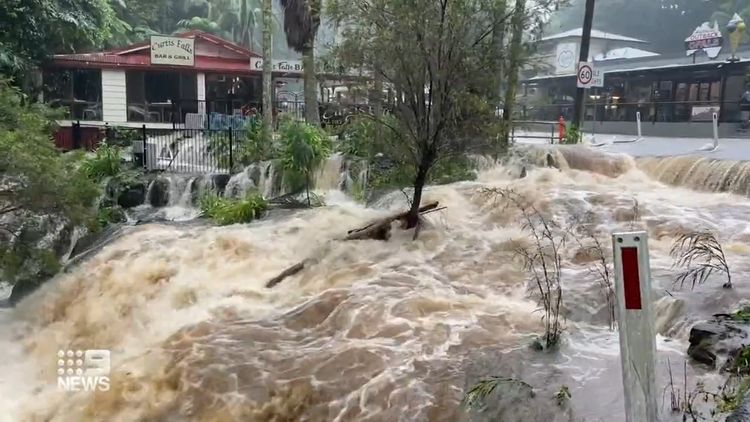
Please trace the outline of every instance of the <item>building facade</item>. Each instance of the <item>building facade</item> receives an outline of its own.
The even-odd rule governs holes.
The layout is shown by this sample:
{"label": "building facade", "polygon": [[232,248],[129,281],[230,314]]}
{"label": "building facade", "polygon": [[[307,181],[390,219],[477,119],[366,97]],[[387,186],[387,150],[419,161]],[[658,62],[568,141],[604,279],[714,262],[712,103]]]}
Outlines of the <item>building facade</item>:
{"label": "building facade", "polygon": [[[262,56],[211,34],[199,31],[190,31],[170,37],[153,37],[150,41],[118,49],[93,53],[54,55],[43,70],[43,102],[65,109],[66,117],[59,122],[62,127],[69,127],[76,121],[89,126],[122,126],[156,128],[168,128],[207,124],[214,120],[222,120],[220,116],[250,116],[260,112],[262,100]],[[300,61],[274,60],[274,95],[277,112],[293,111],[304,106],[302,99],[302,67]]]}
{"label": "building facade", "polygon": [[[641,116],[644,135],[663,136],[710,137],[713,131],[712,125],[713,113],[717,114],[720,124],[720,135],[726,137],[749,137],[744,128],[747,118],[741,111],[740,100],[746,88],[746,77],[750,63],[750,50],[740,50],[734,57],[726,46],[713,60],[704,52],[699,51],[692,55],[664,56],[648,50],[647,42],[620,35],[593,31],[590,60],[604,75],[604,87],[587,89],[584,130],[605,133],[636,134],[636,116]],[[572,119],[576,82],[575,70],[580,42],[580,32],[575,30],[542,39],[547,55],[540,57],[547,67],[526,70],[523,80],[518,118],[525,120],[556,121],[561,116],[567,120]],[[553,51],[558,55],[549,55]]]}

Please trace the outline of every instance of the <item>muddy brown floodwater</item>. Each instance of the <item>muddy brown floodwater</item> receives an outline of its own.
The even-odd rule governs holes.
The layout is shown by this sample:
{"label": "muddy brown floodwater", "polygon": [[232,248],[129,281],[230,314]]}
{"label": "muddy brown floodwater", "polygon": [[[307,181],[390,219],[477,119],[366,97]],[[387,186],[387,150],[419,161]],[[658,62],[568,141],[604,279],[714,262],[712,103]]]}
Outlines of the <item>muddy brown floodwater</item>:
{"label": "muddy brown floodwater", "polygon": [[[668,159],[633,159],[568,149],[550,152],[561,169],[529,166],[527,178],[517,179],[519,163],[484,169],[476,181],[428,188],[425,200],[439,200],[447,209],[429,216],[430,224],[414,242],[410,234],[397,231],[389,242],[333,240],[367,221],[404,206],[401,192],[387,195],[369,209],[332,190],[326,194],[327,207],[299,212],[285,218],[227,227],[148,225],[134,227],[87,261],[42,288],[2,317],[2,341],[8,360],[1,365],[0,399],[10,421],[452,421],[465,418],[459,405],[467,385],[486,375],[519,377],[533,386],[540,397],[551,396],[563,385],[570,387],[574,420],[624,421],[617,332],[610,330],[605,296],[586,256],[573,241],[563,249],[564,341],[557,354],[534,352],[527,347],[544,326],[516,248],[528,240],[516,209],[504,206],[481,191],[494,187],[510,187],[551,218],[564,222],[585,217],[606,245],[613,230],[643,227],[649,231],[659,346],[657,383],[660,391],[667,383],[667,359],[681,377],[690,324],[715,312],[725,312],[750,294],[750,199],[728,193],[700,192],[695,189],[740,191],[706,177],[702,187],[695,178],[677,176],[685,162],[676,160],[671,174]],[[674,289],[668,251],[675,234],[698,226],[714,229],[723,241],[736,282],[734,291],[722,290],[718,278],[691,291]],[[57,349],[111,349],[112,357],[111,391],[67,393],[56,389]],[[263,283],[290,265],[312,255],[318,262],[271,290]],[[689,367],[690,382],[700,379],[710,383],[714,375]],[[527,152],[526,162],[545,162],[547,152]],[[688,183],[694,190],[660,183]]]}

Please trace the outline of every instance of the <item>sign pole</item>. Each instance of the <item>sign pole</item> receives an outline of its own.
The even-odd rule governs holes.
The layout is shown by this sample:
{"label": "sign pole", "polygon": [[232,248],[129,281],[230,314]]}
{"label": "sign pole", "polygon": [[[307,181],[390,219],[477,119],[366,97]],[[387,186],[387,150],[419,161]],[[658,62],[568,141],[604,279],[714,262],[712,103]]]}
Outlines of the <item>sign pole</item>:
{"label": "sign pole", "polygon": [[650,270],[647,232],[628,232],[612,234],[617,302],[617,319],[619,330],[621,359],[625,400],[625,413],[627,422],[658,422],[657,393],[655,385],[655,334],[652,310]]}
{"label": "sign pole", "polygon": [[[585,7],[581,41],[579,56],[579,62],[587,62],[589,57],[591,33],[593,20],[595,0],[586,0]],[[574,107],[573,126],[579,129],[583,122],[585,92],[584,88],[578,87],[576,93]]]}

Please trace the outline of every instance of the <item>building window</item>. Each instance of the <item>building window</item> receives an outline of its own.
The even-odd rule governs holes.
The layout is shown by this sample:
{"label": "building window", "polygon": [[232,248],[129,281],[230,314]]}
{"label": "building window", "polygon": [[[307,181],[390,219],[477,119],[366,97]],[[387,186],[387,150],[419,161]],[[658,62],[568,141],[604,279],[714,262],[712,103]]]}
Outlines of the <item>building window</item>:
{"label": "building window", "polygon": [[242,77],[234,75],[208,74],[206,77],[206,89],[207,111],[210,113],[216,113],[230,115],[242,114],[243,112],[253,108],[259,110],[262,97],[262,87],[260,78],[248,77]]}
{"label": "building window", "polygon": [[65,112],[65,118],[73,120],[102,121],[102,95],[101,74],[100,70],[87,69],[61,70],[46,70],[43,75],[44,85],[44,101],[52,107],[61,107]]}
{"label": "building window", "polygon": [[184,123],[185,113],[197,113],[197,77],[195,73],[166,72],[162,71],[127,71],[126,76],[126,85],[128,121],[166,123]]}

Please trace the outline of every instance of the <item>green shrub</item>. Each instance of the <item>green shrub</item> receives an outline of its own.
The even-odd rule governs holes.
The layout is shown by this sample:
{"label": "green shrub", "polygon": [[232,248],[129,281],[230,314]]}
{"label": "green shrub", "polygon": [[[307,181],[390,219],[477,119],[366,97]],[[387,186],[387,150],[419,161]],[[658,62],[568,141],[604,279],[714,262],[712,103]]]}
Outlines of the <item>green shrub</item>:
{"label": "green shrub", "polygon": [[202,197],[200,201],[200,206],[203,216],[207,217],[213,220],[216,224],[223,225],[246,223],[262,216],[264,212],[268,209],[268,204],[262,196],[254,193],[249,193],[242,199],[233,199],[223,198],[213,194],[208,194]]}
{"label": "green shrub", "polygon": [[97,212],[97,227],[92,228],[96,230],[103,229],[111,224],[120,223],[127,221],[126,215],[123,209],[115,204],[114,205],[100,206]]}
{"label": "green shrub", "polygon": [[143,133],[141,129],[114,127],[107,128],[106,136],[107,134],[106,143],[110,145],[122,147],[127,147],[132,146],[134,140],[142,140]]}
{"label": "green shrub", "polygon": [[241,140],[238,148],[239,162],[245,166],[252,163],[270,160],[276,157],[271,133],[265,129],[260,119],[252,119],[245,127],[246,138]]}
{"label": "green shrub", "polygon": [[460,156],[438,161],[433,167],[428,175],[429,183],[438,185],[454,183],[459,181],[476,180],[476,165],[471,160],[464,156]]}
{"label": "green shrub", "polygon": [[102,143],[96,150],[94,156],[89,158],[84,159],[81,165],[81,170],[90,180],[98,182],[108,177],[113,177],[118,175],[121,171],[121,151],[119,147],[110,145],[106,143]]}
{"label": "green shrub", "polygon": [[732,314],[732,319],[733,319],[740,322],[750,323],[750,305],[749,305],[744,306],[744,307]]}
{"label": "green shrub", "polygon": [[[397,188],[411,186],[415,178],[416,172],[412,164],[401,161],[391,161],[390,166],[384,168],[380,167],[376,164],[371,166],[368,187],[372,189]],[[436,185],[447,184],[456,182],[476,179],[476,166],[472,161],[465,157],[454,157],[454,158],[438,161],[428,173],[428,184]]]}
{"label": "green shrub", "polygon": [[578,127],[571,124],[565,129],[565,133],[564,144],[577,144],[581,142],[582,138],[582,133]]}
{"label": "green shrub", "polygon": [[289,189],[295,191],[304,187],[309,191],[310,177],[331,152],[331,141],[327,134],[317,127],[301,122],[292,121],[284,124],[280,131],[282,144],[280,153],[284,170],[284,179]]}
{"label": "green shrub", "polygon": [[368,158],[373,155],[376,138],[376,127],[377,123],[370,118],[366,117],[356,117],[343,126],[340,135],[340,141],[337,147],[338,151],[348,157]]}

